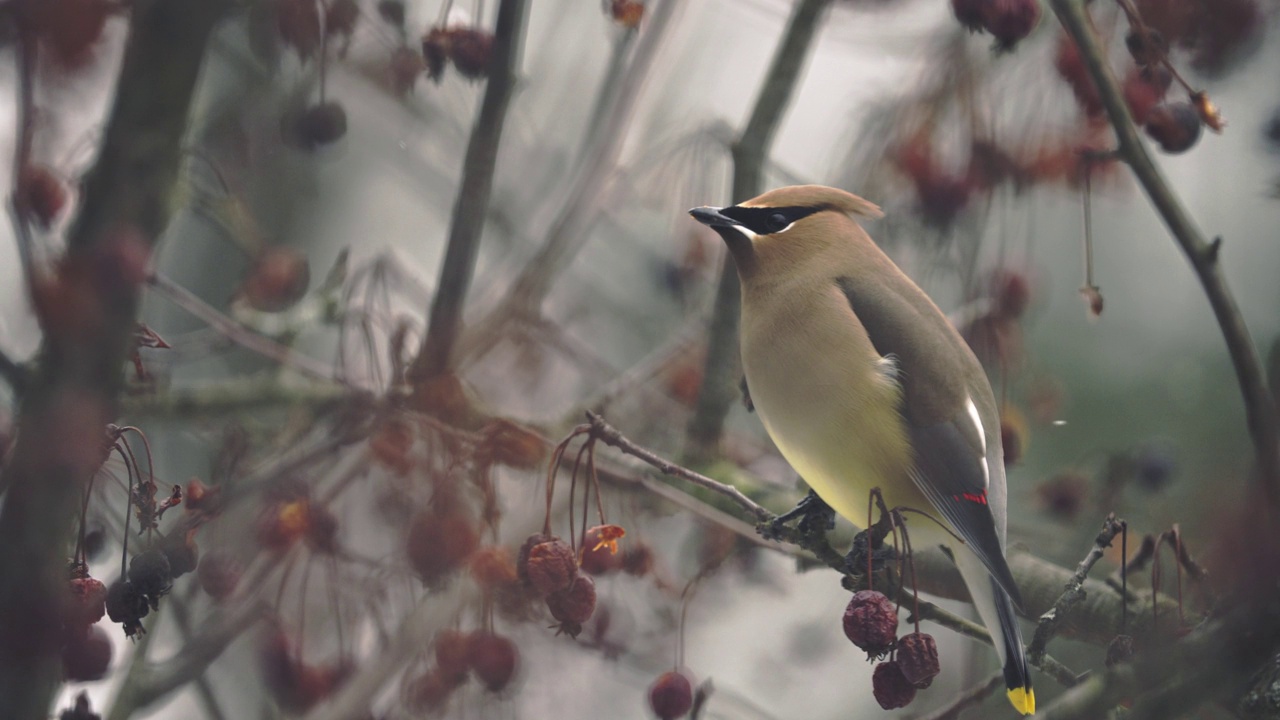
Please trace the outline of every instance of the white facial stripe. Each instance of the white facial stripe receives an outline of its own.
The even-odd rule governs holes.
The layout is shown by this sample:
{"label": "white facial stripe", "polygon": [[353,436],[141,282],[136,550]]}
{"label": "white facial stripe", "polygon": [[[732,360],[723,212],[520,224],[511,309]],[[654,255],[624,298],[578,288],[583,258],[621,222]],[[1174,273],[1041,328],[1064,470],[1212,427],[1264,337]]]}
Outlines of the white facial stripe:
{"label": "white facial stripe", "polygon": [[750,240],[754,242],[759,236],[759,235],[746,227],[742,225],[734,225],[733,229],[747,237]]}
{"label": "white facial stripe", "polygon": [[779,235],[784,233],[791,229],[797,223],[793,222],[785,227],[771,234],[774,235]]}

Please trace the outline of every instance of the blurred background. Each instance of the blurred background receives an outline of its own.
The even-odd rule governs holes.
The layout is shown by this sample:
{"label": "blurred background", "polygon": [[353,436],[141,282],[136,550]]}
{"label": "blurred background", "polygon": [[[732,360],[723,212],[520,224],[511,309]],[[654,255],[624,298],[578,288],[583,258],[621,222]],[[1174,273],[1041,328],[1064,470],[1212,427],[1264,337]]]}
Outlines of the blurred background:
{"label": "blurred background", "polygon": [[[335,432],[357,391],[377,405],[366,437],[248,501],[187,521],[201,557],[223,552],[256,585],[215,600],[194,573],[178,579],[139,643],[103,619],[112,650],[101,679],[64,686],[58,708],[84,689],[105,718],[321,718],[336,696],[412,628],[422,636],[363,704],[369,718],[654,718],[647,690],[677,660],[707,695],[700,718],[882,718],[871,690],[872,667],[837,629],[848,596],[835,573],[766,548],[647,487],[606,479],[600,493],[609,521],[625,527],[619,562],[595,578],[595,614],[576,641],[556,632],[541,606],[494,614],[467,579],[428,579],[410,544],[424,513],[441,515],[442,478],[482,471],[494,485],[467,501],[483,546],[516,549],[542,523],[546,462],[463,461],[449,431],[395,414],[427,414],[489,438],[496,417],[557,443],[592,408],[636,442],[679,460],[703,380],[707,329],[724,254],[718,238],[686,216],[688,207],[734,203],[732,147],[753,115],[793,13],[808,0],[541,1],[529,4],[460,339],[448,389],[414,387],[402,371],[422,341],[456,211],[469,138],[486,91],[496,0],[325,3],[255,0],[233,6],[210,40],[189,122],[173,218],[154,254],[156,271],[230,320],[236,331],[216,330],[175,292],[148,293],[142,320],[168,347],[141,347],[121,422],[146,431],[160,488],[197,478],[214,489],[318,444]],[[1048,6],[995,0],[1032,19],[1010,39],[964,28],[949,0],[829,0],[820,9],[762,168],[761,189],[796,183],[836,184],[883,206],[887,217],[864,226],[956,322],[987,367],[1004,409],[1012,545],[1067,568],[1082,559],[1108,511],[1128,519],[1131,548],[1177,523],[1191,552],[1210,545],[1214,518],[1245,492],[1252,454],[1237,382],[1218,327],[1194,273],[1125,165],[1105,155],[1115,142],[1072,46]],[[1280,333],[1280,154],[1274,3],[1264,0],[1145,0],[1136,9],[1171,41],[1170,64],[1219,107],[1228,124],[1173,153],[1161,152],[1159,113],[1188,99],[1182,85],[1142,74],[1124,43],[1130,26],[1119,3],[1089,4],[1124,94],[1177,194],[1208,237],[1222,237],[1220,264],[1264,359]],[[77,180],[95,160],[129,29],[128,12],[105,11],[100,33],[70,50],[48,41],[34,70],[35,137],[30,159],[65,196],[34,235],[37,260],[56,257],[77,202]],[[785,510],[802,492],[751,413],[734,401],[717,456],[697,466]],[[479,679],[430,695],[436,631],[484,627],[514,640],[520,661],[513,679],[494,693]],[[0,351],[22,362],[41,344],[13,231],[0,223]],[[119,572],[128,468],[114,455],[94,482],[86,525],[103,539],[88,569],[109,585]],[[267,608],[172,690],[138,703],[129,693],[170,657],[184,657],[196,634],[253,601]],[[996,669],[990,650],[936,626],[943,674],[899,716],[922,717]],[[261,530],[301,497],[333,519],[341,550],[325,552],[310,532],[273,547]],[[320,367],[327,378],[245,348],[236,333],[267,337]],[[1077,671],[1101,666],[1104,648],[1059,639],[1050,650]],[[20,113],[0,115],[0,161],[13,163]],[[0,95],[16,111],[19,64],[0,63]],[[608,475],[644,475],[618,452],[597,448]],[[568,538],[564,468],[553,523]],[[967,717],[1012,717],[998,696]],[[334,670],[304,693],[301,668]],[[1093,236],[1091,280],[1085,279],[1085,228]],[[1099,579],[1118,568],[1119,549],[1094,571]],[[1092,283],[1104,301],[1092,307],[1079,288]],[[1060,690],[1038,678],[1042,705]],[[484,514],[493,495],[503,520]]]}

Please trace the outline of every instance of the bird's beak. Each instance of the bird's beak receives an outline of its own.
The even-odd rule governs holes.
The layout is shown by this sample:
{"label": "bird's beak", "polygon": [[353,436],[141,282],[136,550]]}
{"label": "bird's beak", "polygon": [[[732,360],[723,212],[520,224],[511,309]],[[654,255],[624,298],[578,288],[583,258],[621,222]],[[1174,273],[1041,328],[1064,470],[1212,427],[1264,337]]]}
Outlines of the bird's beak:
{"label": "bird's beak", "polygon": [[693,218],[707,226],[714,228],[720,227],[733,228],[741,227],[741,223],[720,213],[721,208],[707,207],[698,207],[690,210],[689,213]]}

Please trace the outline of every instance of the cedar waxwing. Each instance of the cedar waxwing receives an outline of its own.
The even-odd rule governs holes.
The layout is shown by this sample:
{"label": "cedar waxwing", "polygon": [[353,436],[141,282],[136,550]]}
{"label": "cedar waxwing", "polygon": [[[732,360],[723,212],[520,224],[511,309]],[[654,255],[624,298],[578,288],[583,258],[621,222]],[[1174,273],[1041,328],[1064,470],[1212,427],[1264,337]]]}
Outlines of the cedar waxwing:
{"label": "cedar waxwing", "polygon": [[948,545],[1001,660],[1009,699],[1020,713],[1034,713],[1035,701],[1015,608],[1022,603],[1005,558],[1006,490],[999,417],[990,384],[974,354],[936,305],[874,243],[850,215],[881,217],[878,206],[844,191],[820,186],[795,186],[774,190],[733,207],[691,209],[691,216],[718,232],[727,244],[741,279],[741,352],[747,387],[756,412],[784,457],[825,503],[858,526],[865,522],[870,490],[879,487],[889,508],[907,506],[930,511],[964,540],[963,544],[929,521],[911,527],[913,546]]}

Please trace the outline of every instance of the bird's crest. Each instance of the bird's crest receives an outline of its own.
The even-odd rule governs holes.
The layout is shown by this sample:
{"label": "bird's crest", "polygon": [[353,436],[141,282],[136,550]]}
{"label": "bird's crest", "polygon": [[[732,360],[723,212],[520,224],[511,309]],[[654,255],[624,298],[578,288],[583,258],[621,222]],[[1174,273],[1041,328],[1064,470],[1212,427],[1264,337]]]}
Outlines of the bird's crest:
{"label": "bird's crest", "polygon": [[823,207],[853,215],[874,218],[883,217],[883,213],[879,206],[865,199],[841,189],[818,185],[800,185],[779,188],[765,193],[751,200],[741,203],[741,207]]}

